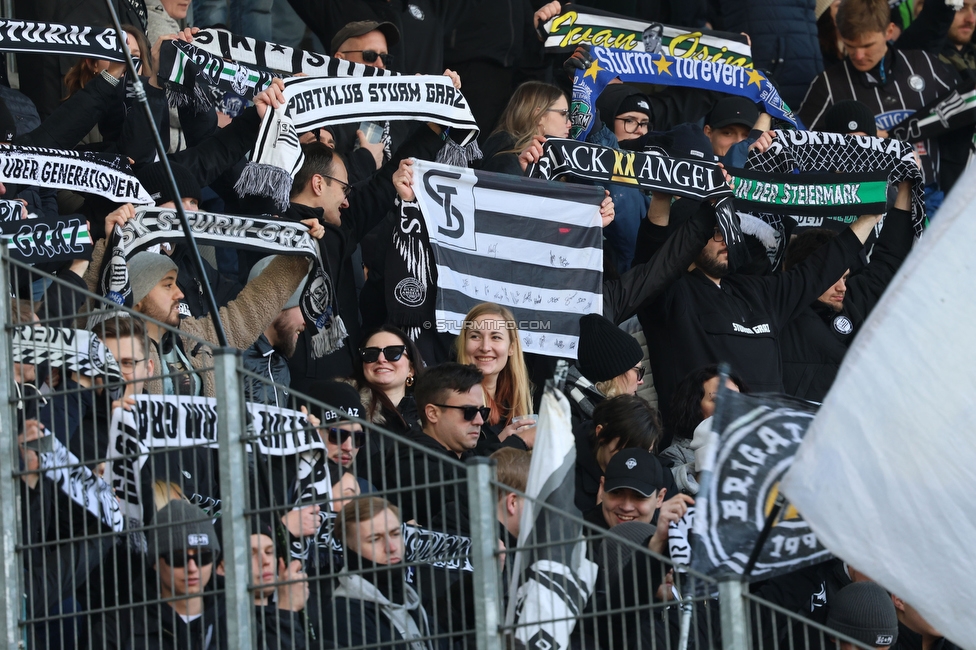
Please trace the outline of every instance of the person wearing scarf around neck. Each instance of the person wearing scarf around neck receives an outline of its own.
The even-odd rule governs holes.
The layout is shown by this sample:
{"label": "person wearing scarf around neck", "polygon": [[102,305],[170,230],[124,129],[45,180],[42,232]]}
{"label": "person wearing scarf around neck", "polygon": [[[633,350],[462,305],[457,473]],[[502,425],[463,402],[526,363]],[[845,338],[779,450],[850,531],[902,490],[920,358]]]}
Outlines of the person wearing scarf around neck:
{"label": "person wearing scarf around neck", "polygon": [[382,498],[371,497],[348,502],[339,513],[336,529],[343,543],[345,566],[338,578],[339,585],[334,592],[332,606],[323,612],[323,639],[326,644],[333,643],[333,647],[374,646],[381,645],[401,650],[431,650],[435,646],[425,638],[431,635],[427,614],[416,591],[407,583],[406,570],[401,566],[406,555],[399,509]]}

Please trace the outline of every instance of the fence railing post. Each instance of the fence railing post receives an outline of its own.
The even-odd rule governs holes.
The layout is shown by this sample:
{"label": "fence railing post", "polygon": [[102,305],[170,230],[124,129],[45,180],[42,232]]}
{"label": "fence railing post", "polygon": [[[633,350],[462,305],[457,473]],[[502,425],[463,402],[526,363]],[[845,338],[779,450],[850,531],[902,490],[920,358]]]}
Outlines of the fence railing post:
{"label": "fence railing post", "polygon": [[495,552],[498,547],[497,503],[491,481],[494,477],[494,462],[484,456],[467,460],[467,479],[472,545],[472,554],[476,635],[478,650],[501,650],[502,646],[499,630],[500,622],[500,572]]}
{"label": "fence railing post", "polygon": [[247,467],[244,448],[241,438],[246,429],[243,396],[237,370],[239,354],[234,348],[214,349],[214,375],[218,416],[218,461],[220,480],[222,535],[222,555],[224,559],[227,626],[227,648],[254,648],[253,599],[248,590],[250,559],[250,545],[248,527],[244,519],[244,511],[247,504]]}
{"label": "fence railing post", "polygon": [[[18,620],[23,600],[20,569],[21,557],[16,551],[20,529],[19,512],[18,479],[13,476],[19,457],[16,439],[19,430],[14,411],[14,402],[17,397],[14,381],[10,332],[4,327],[0,327],[0,600],[0,627],[3,631],[1,637],[4,647],[13,648],[24,647],[19,636]],[[5,324],[11,314],[9,288],[9,266],[5,257],[0,257],[0,313]]]}
{"label": "fence railing post", "polygon": [[745,599],[743,595],[747,584],[738,579],[722,579],[718,584],[719,590],[719,600],[723,650],[748,650],[749,646],[748,637],[748,613]]}

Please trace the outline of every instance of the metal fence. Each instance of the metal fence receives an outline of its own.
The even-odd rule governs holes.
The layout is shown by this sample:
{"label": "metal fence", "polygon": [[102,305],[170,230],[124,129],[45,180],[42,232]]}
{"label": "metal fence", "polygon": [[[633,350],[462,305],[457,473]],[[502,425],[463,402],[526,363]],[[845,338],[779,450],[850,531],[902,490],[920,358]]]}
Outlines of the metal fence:
{"label": "metal fence", "polygon": [[[134,317],[69,282],[12,261],[2,254],[0,286],[18,285],[44,299],[32,303],[0,297],[6,324],[0,333],[0,527],[0,620],[6,648],[411,648],[549,648],[561,637],[573,648],[825,648],[838,644],[825,629],[752,596],[741,582],[718,582],[673,564],[637,541],[541,503],[533,504],[547,522],[516,548],[498,516],[500,497],[530,498],[496,479],[494,466],[480,458],[466,464],[419,440],[405,439],[352,414],[333,421],[337,408],[245,370],[236,351],[214,349],[212,356],[198,353],[209,344],[165,323]],[[142,396],[145,384],[168,390],[173,395]],[[181,365],[174,343],[197,361]],[[211,398],[181,395],[197,385]],[[97,340],[78,334],[90,326]]]}

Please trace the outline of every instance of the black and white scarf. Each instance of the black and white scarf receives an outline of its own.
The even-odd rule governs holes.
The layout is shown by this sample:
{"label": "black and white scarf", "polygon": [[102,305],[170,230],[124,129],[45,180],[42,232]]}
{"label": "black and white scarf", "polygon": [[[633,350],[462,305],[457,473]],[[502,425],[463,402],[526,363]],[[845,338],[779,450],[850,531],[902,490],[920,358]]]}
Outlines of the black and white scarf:
{"label": "black and white scarf", "polygon": [[125,61],[115,28],[107,27],[80,26],[10,19],[0,19],[0,51],[19,52],[38,54],[58,54],[116,61]]}
{"label": "black and white scarf", "polygon": [[133,175],[126,161],[118,155],[31,147],[0,145],[0,182],[69,190],[81,193],[94,194],[118,203],[151,204],[153,201],[138,179]]}
{"label": "black and white scarf", "polygon": [[20,200],[0,200],[0,222],[13,221],[19,220],[22,218],[24,205]]}
{"label": "black and white scarf", "polygon": [[[227,61],[204,50],[182,41],[171,40],[163,43],[160,52],[160,69],[157,74],[168,90],[169,103],[176,106],[193,103],[198,112],[213,105],[213,94],[221,95],[232,92],[246,100],[253,100],[254,96],[267,89],[278,74],[260,70],[232,61]],[[217,93],[208,92],[198,84],[203,84],[217,90]]]}
{"label": "black and white scarf", "polygon": [[197,32],[194,36],[193,47],[202,50],[222,59],[233,61],[246,66],[277,71],[286,75],[304,74],[310,76],[342,77],[363,76],[397,76],[396,72],[334,58],[321,54],[271,43],[235,34],[223,29],[209,28]]}
{"label": "black and white scarf", "polygon": [[726,182],[722,170],[716,163],[699,160],[670,158],[656,148],[643,152],[623,151],[600,145],[568,139],[548,138],[543,147],[543,157],[527,171],[528,176],[552,180],[563,174],[600,183],[611,182],[645,190],[656,191],[697,200],[715,199],[716,218],[729,249],[730,260],[741,262],[746,254],[743,248],[744,241],[739,222],[732,208],[732,191]]}
{"label": "black and white scarf", "polygon": [[[140,395],[131,410],[117,409],[113,413],[109,438],[105,478],[115,491],[128,527],[142,526],[142,483],[140,475],[153,450],[195,447],[218,449],[218,415],[216,399],[182,396]],[[331,497],[331,481],[327,465],[327,450],[303,413],[288,409],[248,402],[246,406],[248,452],[254,445],[264,456],[297,457],[300,461],[298,474],[292,478],[305,487],[316,503],[327,502]],[[306,481],[307,477],[315,477],[314,483]]]}
{"label": "black and white scarf", "polygon": [[965,87],[958,88],[928,104],[890,129],[890,137],[911,142],[917,142],[931,138],[935,138],[957,129],[968,126],[976,122],[976,90],[971,82]]}
{"label": "black and white scarf", "polygon": [[56,484],[60,490],[74,502],[115,532],[121,532],[124,527],[124,520],[119,502],[110,484],[87,467],[54,436],[50,434],[53,447],[49,452],[38,452],[40,469],[44,477]]}
{"label": "black and white scarf", "polygon": [[123,378],[120,367],[111,352],[95,334],[87,330],[50,327],[39,325],[21,325],[13,328],[12,333],[13,362],[28,365],[37,365],[46,364],[88,377],[103,379],[108,386],[109,395],[112,400],[119,399],[124,391]]}
{"label": "black and white scarf", "polygon": [[[13,257],[31,264],[72,259],[90,259],[93,244],[86,221],[75,217],[34,217],[25,220],[0,222],[1,241]],[[18,212],[21,203],[15,201]]]}
{"label": "black and white scarf", "polygon": [[[886,172],[889,187],[896,187],[901,181],[910,181],[912,185],[911,213],[916,237],[920,237],[927,223],[924,208],[922,174],[916,163],[912,145],[904,141],[866,136],[846,136],[838,134],[807,131],[788,131],[776,130],[771,146],[764,152],[752,151],[746,163],[746,169],[769,173],[792,174],[811,172],[831,172],[845,175],[878,172]],[[776,214],[765,212],[756,215],[775,227],[781,222]],[[847,215],[835,213],[839,217]]]}
{"label": "black and white scarf", "polygon": [[447,76],[418,75],[393,78],[292,78],[284,80],[286,104],[265,114],[252,155],[235,188],[242,195],[253,194],[272,197],[282,210],[288,205],[292,181],[304,162],[298,134],[331,124],[357,123],[363,121],[408,120],[431,122],[463,131],[459,149],[453,149],[454,142],[449,138],[437,161],[463,166],[481,155],[475,142],[479,129],[465,98]]}
{"label": "black and white scarf", "polygon": [[398,198],[396,203],[401,217],[394,225],[392,233],[392,245],[388,248],[384,269],[385,295],[389,321],[406,332],[415,340],[420,336],[422,326],[431,329],[435,316],[436,290],[436,269],[434,265],[426,224],[417,202],[403,202]]}
{"label": "black and white scarf", "polygon": [[[271,219],[198,212],[186,212],[193,237],[201,243],[281,255],[298,255],[312,258],[314,262],[300,300],[300,308],[307,323],[318,330],[312,340],[312,352],[315,357],[321,357],[341,348],[347,335],[345,326],[337,310],[334,286],[321,261],[319,248],[304,224]],[[102,273],[102,292],[108,299],[120,305],[131,303],[131,291],[126,260],[135,254],[160,243],[178,243],[184,240],[183,230],[175,211],[171,209],[150,208],[137,211],[135,217],[112,234],[109,255]]]}

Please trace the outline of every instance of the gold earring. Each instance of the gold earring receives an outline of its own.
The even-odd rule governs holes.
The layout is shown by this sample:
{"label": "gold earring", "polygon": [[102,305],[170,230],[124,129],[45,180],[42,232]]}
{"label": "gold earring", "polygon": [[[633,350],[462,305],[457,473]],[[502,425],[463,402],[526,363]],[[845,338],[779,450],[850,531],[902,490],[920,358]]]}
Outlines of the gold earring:
{"label": "gold earring", "polygon": [[412,387],[414,383],[414,377],[413,375],[409,375],[406,379],[404,384],[408,387]]}

